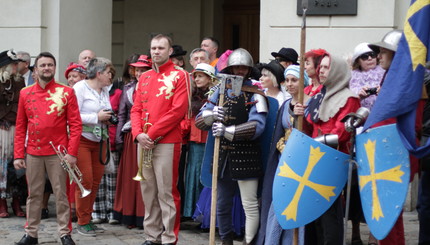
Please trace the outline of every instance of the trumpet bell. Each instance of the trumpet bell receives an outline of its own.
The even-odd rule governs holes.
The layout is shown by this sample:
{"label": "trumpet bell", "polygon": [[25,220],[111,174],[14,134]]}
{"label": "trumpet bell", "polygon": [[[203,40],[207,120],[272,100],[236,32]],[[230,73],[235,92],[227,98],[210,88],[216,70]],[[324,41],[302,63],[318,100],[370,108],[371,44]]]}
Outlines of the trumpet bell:
{"label": "trumpet bell", "polygon": [[91,193],[91,191],[86,189],[82,189],[81,192],[81,198],[83,198],[87,196]]}
{"label": "trumpet bell", "polygon": [[132,179],[136,181],[140,181],[144,180],[142,176],[139,174],[136,175],[136,176],[132,178]]}

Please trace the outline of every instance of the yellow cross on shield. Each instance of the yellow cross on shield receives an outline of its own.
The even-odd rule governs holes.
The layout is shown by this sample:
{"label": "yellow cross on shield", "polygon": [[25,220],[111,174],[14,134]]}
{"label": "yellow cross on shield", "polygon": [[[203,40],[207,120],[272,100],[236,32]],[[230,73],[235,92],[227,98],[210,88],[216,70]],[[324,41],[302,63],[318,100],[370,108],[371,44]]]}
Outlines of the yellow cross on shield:
{"label": "yellow cross on shield", "polygon": [[283,229],[290,229],[300,227],[309,223],[319,217],[330,207],[340,194],[347,180],[348,162],[347,163],[348,155],[315,141],[294,128],[289,138],[279,161],[277,170],[273,185],[273,205],[275,213],[279,223]]}
{"label": "yellow cross on shield", "polygon": [[392,124],[387,126],[378,127],[370,130],[357,136],[356,141],[358,171],[361,201],[365,218],[371,232],[379,240],[384,239],[395,223],[402,209],[408,189],[410,170],[409,153],[403,145],[396,128],[396,124]]}

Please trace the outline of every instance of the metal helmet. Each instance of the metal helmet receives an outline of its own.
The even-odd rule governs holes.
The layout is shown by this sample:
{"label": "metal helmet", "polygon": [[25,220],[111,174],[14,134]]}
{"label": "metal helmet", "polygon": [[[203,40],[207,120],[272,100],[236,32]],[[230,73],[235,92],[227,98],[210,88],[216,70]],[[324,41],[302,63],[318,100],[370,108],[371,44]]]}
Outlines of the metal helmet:
{"label": "metal helmet", "polygon": [[400,30],[395,30],[388,32],[382,39],[382,41],[377,43],[371,44],[369,44],[369,47],[373,50],[377,52],[379,52],[379,48],[385,48],[395,52],[397,51],[398,44],[402,35],[403,32]]}
{"label": "metal helmet", "polygon": [[248,51],[242,48],[238,48],[231,53],[228,59],[227,66],[227,67],[236,66],[247,66],[252,68],[254,64],[253,62],[253,58],[252,57]]}

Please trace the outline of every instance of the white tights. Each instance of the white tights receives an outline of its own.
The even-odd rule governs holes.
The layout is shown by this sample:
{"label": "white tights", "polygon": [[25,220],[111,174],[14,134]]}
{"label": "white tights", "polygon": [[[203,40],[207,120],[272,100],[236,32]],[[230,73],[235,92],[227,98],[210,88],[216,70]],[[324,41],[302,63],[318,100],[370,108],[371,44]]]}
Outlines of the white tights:
{"label": "white tights", "polygon": [[245,227],[245,235],[246,243],[250,243],[256,234],[258,229],[259,223],[259,211],[257,195],[258,183],[258,179],[252,179],[248,180],[238,180],[238,184],[240,192],[242,204],[243,205],[246,218]]}

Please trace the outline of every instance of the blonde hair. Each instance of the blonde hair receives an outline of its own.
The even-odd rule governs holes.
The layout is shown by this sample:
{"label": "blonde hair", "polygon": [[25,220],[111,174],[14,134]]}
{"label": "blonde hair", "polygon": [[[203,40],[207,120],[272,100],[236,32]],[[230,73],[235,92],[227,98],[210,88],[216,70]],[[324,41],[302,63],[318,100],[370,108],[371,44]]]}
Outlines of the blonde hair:
{"label": "blonde hair", "polygon": [[13,63],[11,63],[5,66],[1,67],[0,68],[0,82],[3,83],[4,83],[12,78],[16,80],[21,76],[18,74],[12,74],[12,67]]}
{"label": "blonde hair", "polygon": [[261,72],[261,74],[268,76],[269,78],[272,82],[273,86],[277,88],[278,87],[278,83],[276,78],[273,73],[269,70],[265,68],[263,68]]}

